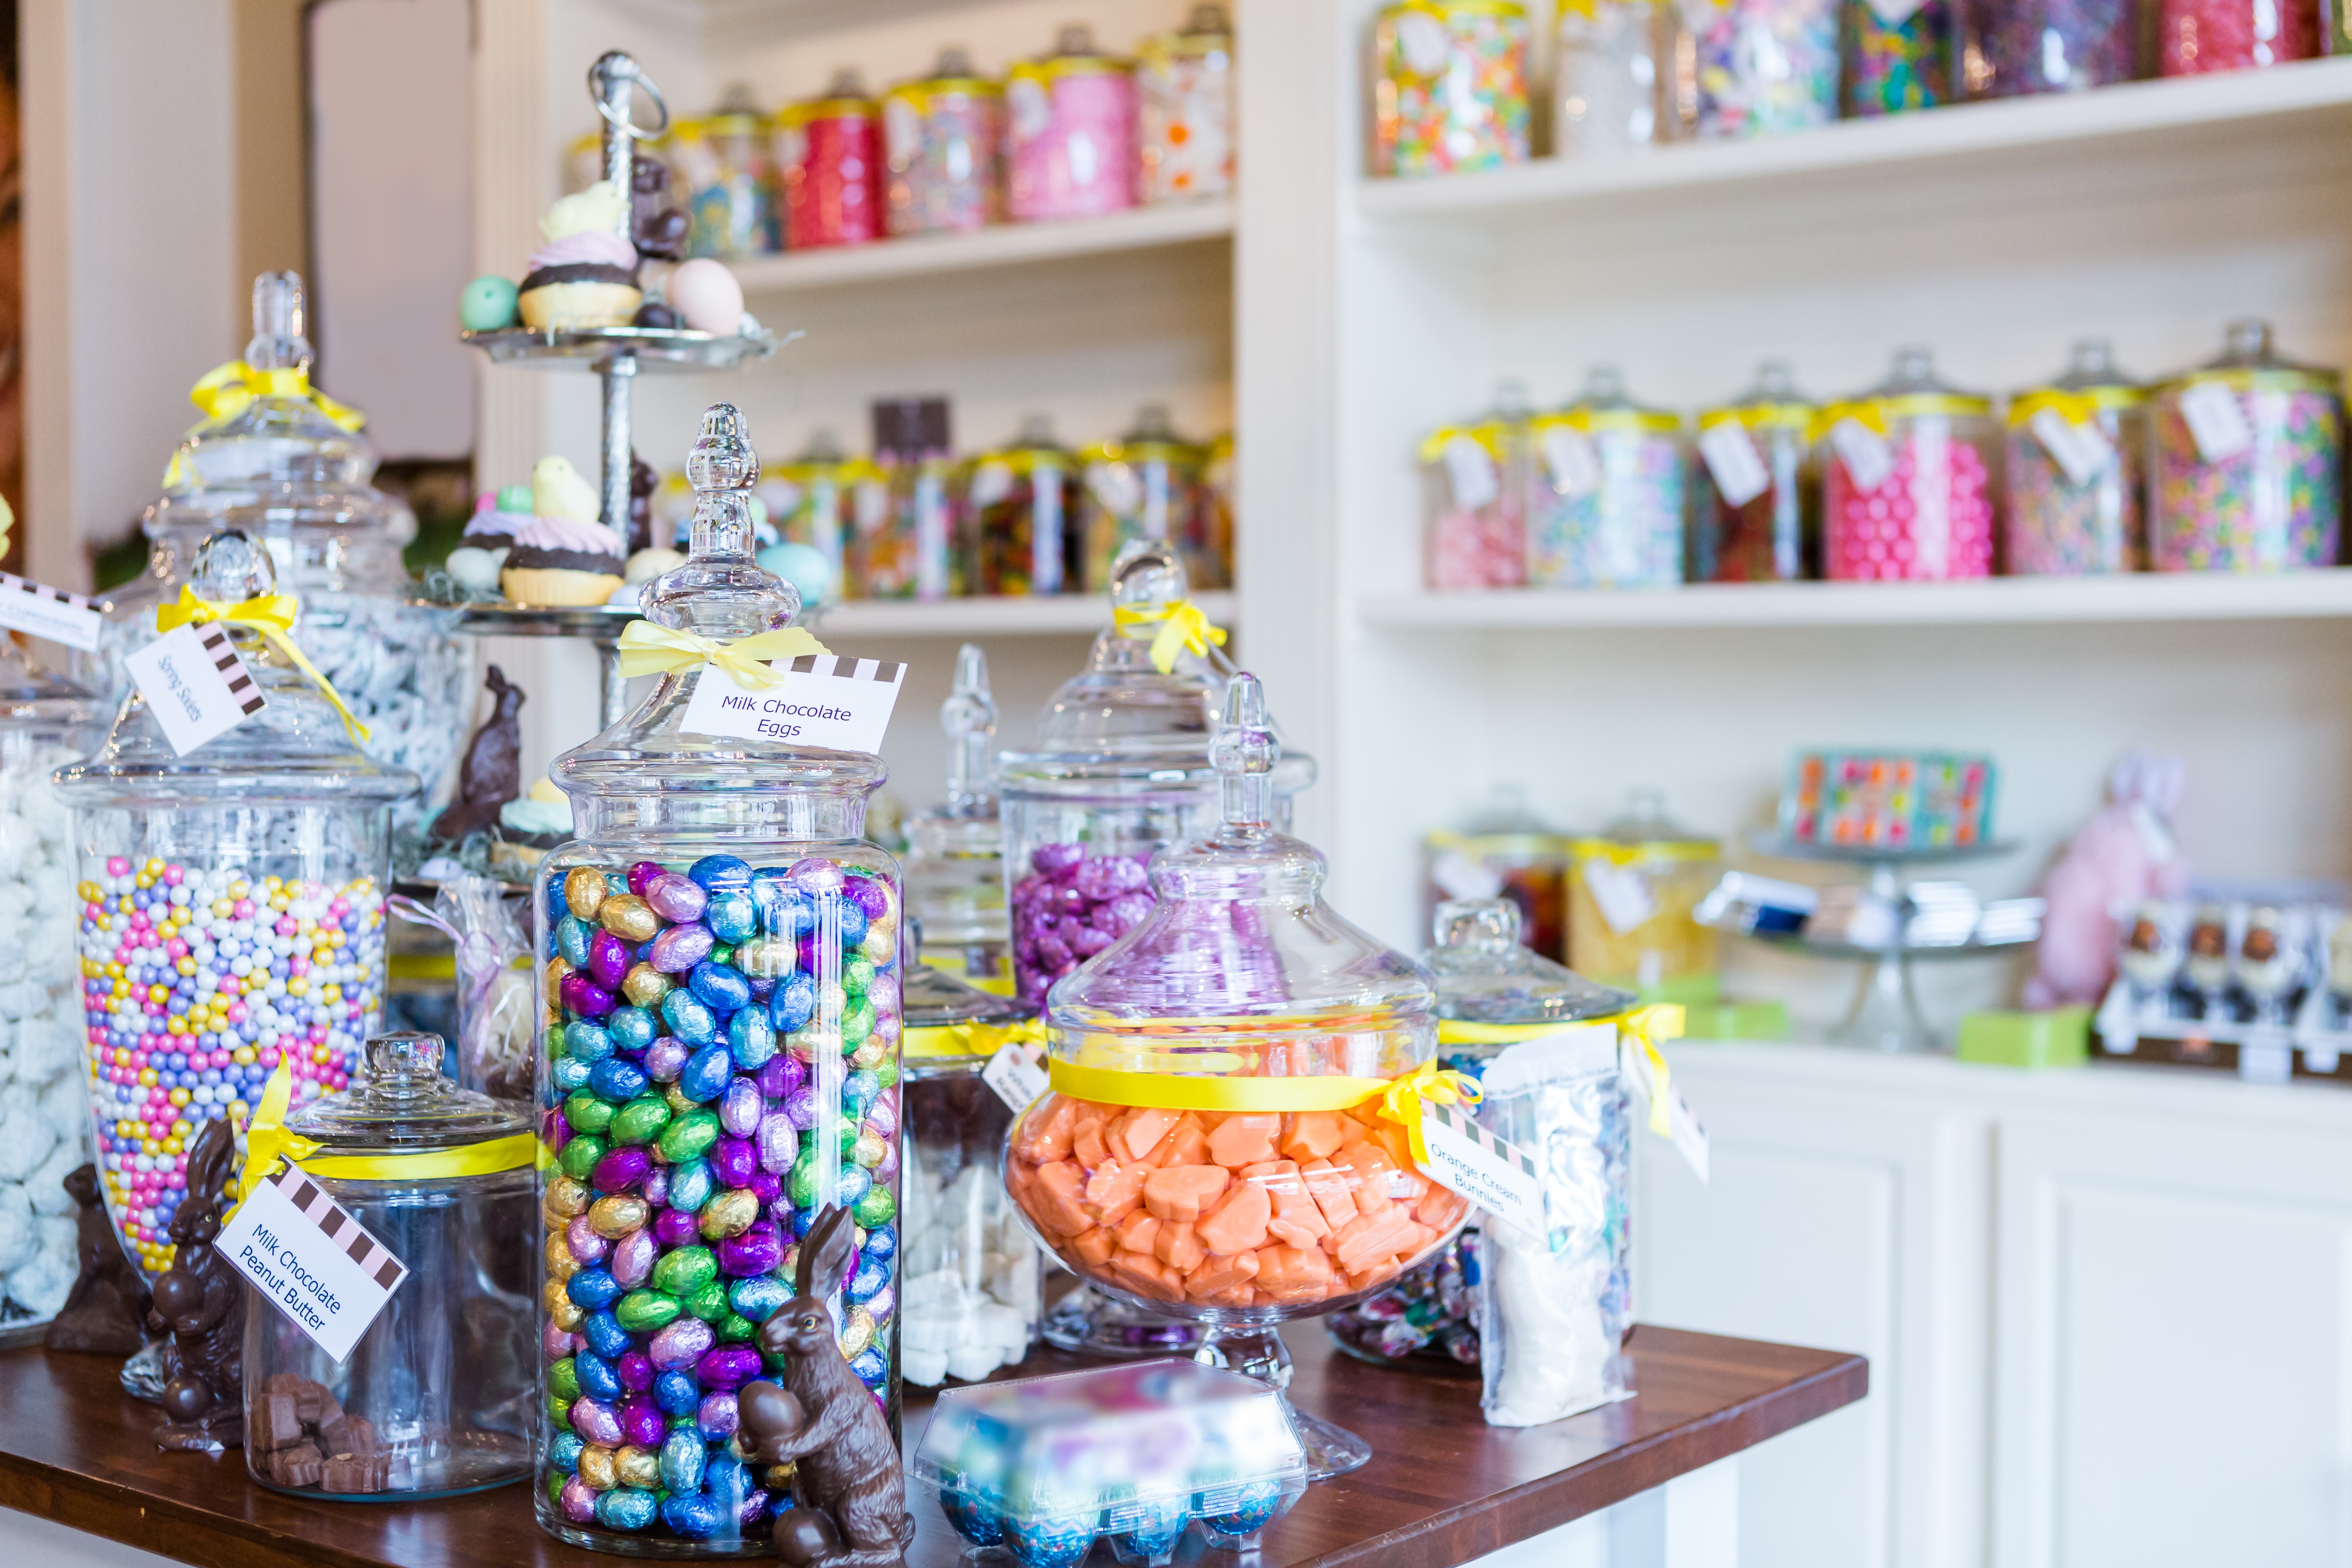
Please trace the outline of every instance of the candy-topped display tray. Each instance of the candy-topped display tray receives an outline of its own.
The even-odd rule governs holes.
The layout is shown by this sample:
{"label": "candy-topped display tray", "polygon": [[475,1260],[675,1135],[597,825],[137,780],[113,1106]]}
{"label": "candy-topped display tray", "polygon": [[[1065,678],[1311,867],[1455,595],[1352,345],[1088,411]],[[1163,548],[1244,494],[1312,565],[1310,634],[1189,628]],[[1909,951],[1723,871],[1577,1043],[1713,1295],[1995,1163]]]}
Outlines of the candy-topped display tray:
{"label": "candy-topped display tray", "polygon": [[724,336],[684,329],[629,327],[536,330],[518,327],[461,333],[461,341],[486,353],[493,363],[559,366],[580,361],[597,363],[625,357],[634,360],[639,369],[687,372],[734,369],[746,363],[771,357],[784,341],[763,330]]}

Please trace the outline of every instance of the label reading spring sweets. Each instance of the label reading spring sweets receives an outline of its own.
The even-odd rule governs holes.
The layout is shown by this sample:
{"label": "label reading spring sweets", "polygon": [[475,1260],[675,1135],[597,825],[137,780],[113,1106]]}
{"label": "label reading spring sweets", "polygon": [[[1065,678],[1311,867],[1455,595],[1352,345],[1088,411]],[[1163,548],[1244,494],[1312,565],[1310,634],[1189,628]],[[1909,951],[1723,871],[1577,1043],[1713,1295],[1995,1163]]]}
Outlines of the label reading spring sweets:
{"label": "label reading spring sweets", "polygon": [[125,658],[124,665],[176,754],[185,755],[259,711],[267,701],[230,642],[226,627],[219,624],[190,624],[178,626]]}
{"label": "label reading spring sweets", "polygon": [[1848,477],[1859,491],[1875,490],[1891,477],[1895,463],[1887,437],[1850,416],[1835,421],[1829,433],[1830,443],[1847,471]]}
{"label": "label reading spring sweets", "polygon": [[2177,406],[2204,462],[2217,463],[2249,449],[2254,434],[2236,392],[2224,382],[2205,380],[2189,385],[2179,394]]}
{"label": "label reading spring sweets", "polygon": [[1478,1126],[1465,1110],[1425,1100],[1422,1104],[1422,1139],[1427,1158],[1422,1169],[1429,1177],[1478,1206],[1532,1235],[1542,1236],[1547,1230],[1539,1172],[1531,1155]]}
{"label": "label reading spring sweets", "polygon": [[83,652],[96,652],[104,619],[87,598],[0,572],[0,626],[54,640]]}
{"label": "label reading spring sweets", "polygon": [[253,1187],[214,1245],[276,1309],[336,1362],[341,1363],[408,1275],[407,1267],[297,1167],[281,1162],[277,1170]]}
{"label": "label reading spring sweets", "polygon": [[741,685],[723,667],[714,664],[704,667],[679,726],[686,732],[858,752],[877,753],[907,671],[904,664],[826,655],[802,655],[786,665],[771,665],[785,673],[782,684],[762,689]]}
{"label": "label reading spring sweets", "polygon": [[1770,477],[1749,430],[1735,419],[1726,419],[1702,431],[1696,443],[1717,489],[1725,503],[1734,508],[1745,506],[1769,488]]}
{"label": "label reading spring sweets", "polygon": [[982,1079],[1017,1116],[1049,1088],[1049,1079],[1044,1062],[1045,1047],[1013,1040],[998,1048],[982,1069]]}
{"label": "label reading spring sweets", "polygon": [[2032,414],[2028,425],[2037,440],[2075,487],[2084,485],[2106,468],[2116,454],[2104,431],[2095,425],[2080,424],[2069,419],[2053,408],[2044,407]]}

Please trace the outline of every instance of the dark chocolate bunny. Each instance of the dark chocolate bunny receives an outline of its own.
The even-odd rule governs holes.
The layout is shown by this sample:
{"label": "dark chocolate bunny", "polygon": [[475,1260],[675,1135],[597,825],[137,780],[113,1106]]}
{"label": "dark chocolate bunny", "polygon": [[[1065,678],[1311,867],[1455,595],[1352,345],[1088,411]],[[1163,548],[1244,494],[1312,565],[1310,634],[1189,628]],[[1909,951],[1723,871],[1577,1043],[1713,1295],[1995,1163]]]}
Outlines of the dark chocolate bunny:
{"label": "dark chocolate bunny", "polygon": [[913,1539],[916,1525],[905,1508],[904,1479],[896,1445],[880,1409],[841,1352],[825,1301],[840,1289],[853,1256],[854,1240],[849,1210],[828,1206],[799,1247],[794,1298],[762,1324],[759,1338],[763,1352],[784,1363],[782,1384],[751,1383],[738,1396],[748,1460],[757,1466],[796,1462],[795,1508],[777,1521],[774,1535],[782,1559],[795,1568],[895,1568]]}
{"label": "dark chocolate bunny", "polygon": [[214,1452],[243,1443],[242,1356],[247,1302],[245,1280],[212,1244],[221,1226],[234,1151],[232,1129],[225,1119],[207,1121],[190,1150],[185,1194],[167,1230],[176,1246],[173,1265],[154,1284],[148,1322],[152,1332],[171,1334],[163,1348],[165,1421],[156,1428],[161,1447]]}

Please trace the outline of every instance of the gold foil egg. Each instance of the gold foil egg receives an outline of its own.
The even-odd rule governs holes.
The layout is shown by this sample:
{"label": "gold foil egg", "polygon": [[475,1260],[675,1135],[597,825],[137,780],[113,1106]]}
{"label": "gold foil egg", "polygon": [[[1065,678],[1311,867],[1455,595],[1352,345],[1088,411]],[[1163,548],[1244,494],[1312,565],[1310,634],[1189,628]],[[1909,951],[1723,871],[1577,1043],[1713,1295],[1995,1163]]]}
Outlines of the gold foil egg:
{"label": "gold foil egg", "polygon": [[587,1213],[590,1228],[598,1235],[611,1240],[622,1239],[643,1228],[651,1217],[651,1205],[643,1198],[627,1194],[612,1194],[598,1199],[589,1206]]}
{"label": "gold foil egg", "polygon": [[643,899],[632,894],[613,894],[607,896],[600,907],[597,918],[604,929],[625,941],[635,943],[651,940],[661,928],[661,920]]}
{"label": "gold foil egg", "polygon": [[607,895],[606,874],[602,868],[591,866],[580,866],[568,872],[563,884],[564,901],[572,914],[584,921],[594,920]]}

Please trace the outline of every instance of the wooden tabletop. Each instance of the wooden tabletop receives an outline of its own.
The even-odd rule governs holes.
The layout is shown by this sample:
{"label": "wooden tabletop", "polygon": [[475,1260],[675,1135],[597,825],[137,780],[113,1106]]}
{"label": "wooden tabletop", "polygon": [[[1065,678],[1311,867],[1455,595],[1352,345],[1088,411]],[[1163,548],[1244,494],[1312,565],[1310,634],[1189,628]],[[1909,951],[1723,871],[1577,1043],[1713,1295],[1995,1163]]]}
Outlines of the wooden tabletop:
{"label": "wooden tabletop", "polygon": [[[1542,1428],[1491,1429],[1479,1419],[1476,1383],[1364,1365],[1331,1349],[1318,1322],[1292,1326],[1296,1404],[1367,1436],[1377,1454],[1356,1474],[1315,1486],[1264,1538],[1262,1568],[1444,1568],[1575,1520],[1863,1398],[1868,1364],[1859,1356],[1645,1327],[1630,1342],[1637,1397]],[[28,1350],[0,1353],[0,1504],[209,1568],[603,1568],[622,1560],[562,1545],[537,1529],[522,1485],[440,1502],[346,1504],[299,1500],[250,1484],[237,1451],[215,1458],[157,1451],[151,1437],[157,1413],[120,1393],[112,1360]],[[919,1487],[909,1503],[921,1530],[908,1568],[950,1568],[961,1544]],[[1017,1370],[1024,1374],[1068,1370],[1083,1363],[1045,1351]],[[910,1441],[920,1434],[929,1399],[908,1397],[904,1426]]]}

